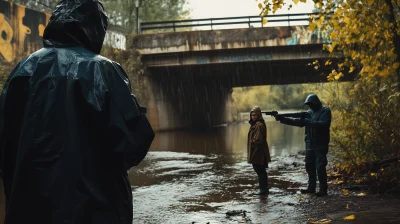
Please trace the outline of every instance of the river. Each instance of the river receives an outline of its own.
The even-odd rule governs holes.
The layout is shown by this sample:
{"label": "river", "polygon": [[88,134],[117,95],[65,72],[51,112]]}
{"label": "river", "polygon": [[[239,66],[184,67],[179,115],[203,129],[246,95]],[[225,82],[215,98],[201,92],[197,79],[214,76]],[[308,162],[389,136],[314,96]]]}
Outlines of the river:
{"label": "river", "polygon": [[248,223],[290,223],[302,216],[293,205],[299,203],[298,187],[306,185],[306,176],[304,168],[303,156],[298,153],[304,149],[304,129],[283,125],[269,118],[266,118],[267,132],[267,138],[272,158],[268,171],[269,178],[270,196],[256,196],[252,194],[258,190],[257,177],[250,164],[246,163],[246,147],[249,124],[245,122],[224,126],[209,132],[163,132],[157,133],[150,151],[142,163],[129,172],[133,193],[134,223],[149,223],[153,224],[164,223],[178,224],[182,223],[246,223],[242,216],[234,216],[226,217],[225,212],[232,210],[247,210]]}

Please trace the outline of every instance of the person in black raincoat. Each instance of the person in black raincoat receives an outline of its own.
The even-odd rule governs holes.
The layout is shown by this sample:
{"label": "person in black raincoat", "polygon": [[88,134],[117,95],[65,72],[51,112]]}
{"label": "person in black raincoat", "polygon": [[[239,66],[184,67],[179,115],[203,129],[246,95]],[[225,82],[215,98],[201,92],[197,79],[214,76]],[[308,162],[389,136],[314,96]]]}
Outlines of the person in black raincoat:
{"label": "person in black raincoat", "polygon": [[1,94],[0,105],[0,169],[3,174],[6,199],[6,211],[5,224],[39,223],[44,224],[131,224],[133,210],[131,186],[128,179],[127,170],[144,160],[155,135],[135,96],[131,94],[128,77],[120,65],[99,55],[105,37],[108,21],[102,5],[98,0],[63,0],[58,4],[51,17],[43,35],[44,48],[32,54],[17,65],[10,75]]}
{"label": "person in black raincoat", "polygon": [[316,194],[318,196],[323,196],[327,195],[328,186],[326,168],[328,162],[327,159],[328,148],[330,140],[330,135],[331,113],[329,107],[323,106],[317,95],[311,94],[307,96],[304,104],[308,105],[310,109],[307,112],[305,117],[299,118],[290,118],[283,115],[278,115],[274,118],[282,123],[295,126],[305,127],[305,137],[306,149],[305,164],[309,179],[307,189],[302,189],[300,193],[316,193],[316,179],[318,175],[319,185],[320,183],[319,190]]}

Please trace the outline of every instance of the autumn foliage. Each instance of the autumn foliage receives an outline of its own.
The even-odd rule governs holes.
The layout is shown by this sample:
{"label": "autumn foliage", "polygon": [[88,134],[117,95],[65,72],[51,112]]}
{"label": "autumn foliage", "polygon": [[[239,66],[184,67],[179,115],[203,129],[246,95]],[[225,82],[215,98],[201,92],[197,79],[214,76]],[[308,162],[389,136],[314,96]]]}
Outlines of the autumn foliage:
{"label": "autumn foliage", "polygon": [[[357,73],[357,78],[353,83],[347,99],[337,98],[334,93],[329,101],[334,113],[332,128],[333,152],[337,160],[338,167],[342,172],[354,177],[362,177],[365,182],[381,186],[385,186],[384,190],[395,190],[400,182],[400,90],[400,74],[399,70],[400,34],[399,24],[400,18],[400,0],[291,0],[294,4],[311,1],[315,4],[318,15],[310,16],[310,30],[320,29],[330,36],[331,42],[323,47],[331,53],[332,60],[322,61],[316,61],[312,66],[318,67],[326,66],[330,67],[331,72],[326,75],[328,81],[336,82],[350,73]],[[261,10],[261,17],[276,12],[288,2],[283,0],[266,0],[259,3]],[[340,61],[333,64],[332,61]]]}

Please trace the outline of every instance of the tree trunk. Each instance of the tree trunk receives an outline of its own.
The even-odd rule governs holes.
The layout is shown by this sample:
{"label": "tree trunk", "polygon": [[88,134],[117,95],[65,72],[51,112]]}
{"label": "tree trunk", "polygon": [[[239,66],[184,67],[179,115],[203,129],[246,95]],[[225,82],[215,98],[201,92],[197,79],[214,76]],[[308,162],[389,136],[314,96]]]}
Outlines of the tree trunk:
{"label": "tree trunk", "polygon": [[[399,57],[400,51],[400,38],[397,31],[398,31],[397,21],[396,21],[395,17],[395,13],[393,5],[391,0],[385,0],[386,3],[389,7],[390,11],[389,18],[389,23],[390,21],[393,25],[392,29],[394,46],[395,48],[395,52],[397,56],[396,61],[399,62],[400,62],[400,55]],[[396,69],[397,77],[397,89],[400,90],[400,66]]]}

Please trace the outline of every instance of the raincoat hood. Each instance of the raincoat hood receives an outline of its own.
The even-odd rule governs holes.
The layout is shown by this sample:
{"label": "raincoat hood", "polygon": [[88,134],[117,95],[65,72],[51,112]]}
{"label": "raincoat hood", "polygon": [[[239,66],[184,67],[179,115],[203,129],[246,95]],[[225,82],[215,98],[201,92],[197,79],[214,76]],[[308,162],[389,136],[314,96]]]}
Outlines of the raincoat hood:
{"label": "raincoat hood", "polygon": [[322,107],[322,103],[321,102],[316,94],[311,94],[309,95],[308,95],[304,103],[304,104],[309,105],[307,104],[311,104],[310,107],[313,111],[315,111],[321,108]]}
{"label": "raincoat hood", "polygon": [[[254,113],[258,114],[259,118],[258,122],[259,121],[264,122],[264,119],[263,121],[261,110],[259,106],[254,106],[250,112],[250,115],[254,112]],[[257,122],[253,122],[251,118],[251,116],[250,116],[249,123],[252,125],[256,123]]]}
{"label": "raincoat hood", "polygon": [[254,106],[251,111],[250,114],[253,112],[259,115],[259,117],[262,117],[261,112],[261,111],[260,107],[256,106]]}
{"label": "raincoat hood", "polygon": [[83,47],[97,54],[99,54],[101,50],[106,33],[108,22],[108,18],[100,1],[96,0],[63,0],[59,2],[51,16],[48,24],[44,31],[43,41],[44,47],[76,47],[78,46]]}

